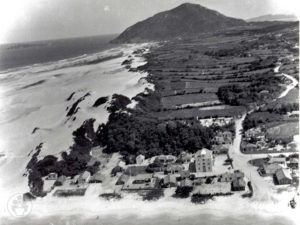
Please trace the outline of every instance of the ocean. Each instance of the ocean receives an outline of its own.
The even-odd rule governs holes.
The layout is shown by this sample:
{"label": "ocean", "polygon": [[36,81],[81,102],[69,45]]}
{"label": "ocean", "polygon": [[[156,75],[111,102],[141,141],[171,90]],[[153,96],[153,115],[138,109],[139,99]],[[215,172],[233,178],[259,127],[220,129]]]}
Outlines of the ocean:
{"label": "ocean", "polygon": [[104,35],[102,36],[98,36],[78,38],[73,38],[52,40],[40,41],[25,43],[20,43],[6,44],[0,45],[0,71],[2,71],[14,68],[28,66],[34,64],[44,63],[49,62],[61,60],[86,54],[94,53],[109,49],[117,45],[108,43],[117,35]]}

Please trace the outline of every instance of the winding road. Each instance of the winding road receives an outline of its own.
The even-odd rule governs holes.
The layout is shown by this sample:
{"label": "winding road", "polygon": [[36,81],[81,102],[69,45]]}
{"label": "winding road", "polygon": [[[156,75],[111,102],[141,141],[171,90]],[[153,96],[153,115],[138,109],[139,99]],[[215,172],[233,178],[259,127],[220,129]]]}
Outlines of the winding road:
{"label": "winding road", "polygon": [[[264,201],[265,200],[271,200],[276,201],[272,195],[273,190],[271,185],[262,177],[257,173],[257,168],[249,164],[249,160],[257,158],[267,157],[270,154],[243,154],[240,150],[240,146],[242,138],[243,126],[242,127],[243,122],[246,117],[246,113],[239,119],[235,120],[235,138],[229,150],[229,156],[233,159],[233,163],[234,169],[239,169],[244,172],[246,177],[251,180],[252,185],[254,193],[253,198],[256,200]],[[292,81],[280,95],[278,98],[282,98],[286,96],[298,83],[298,82],[295,78],[291,76],[286,74],[281,74],[286,77]],[[279,67],[275,67],[274,72],[279,71]],[[278,154],[280,153],[271,154],[274,155]]]}

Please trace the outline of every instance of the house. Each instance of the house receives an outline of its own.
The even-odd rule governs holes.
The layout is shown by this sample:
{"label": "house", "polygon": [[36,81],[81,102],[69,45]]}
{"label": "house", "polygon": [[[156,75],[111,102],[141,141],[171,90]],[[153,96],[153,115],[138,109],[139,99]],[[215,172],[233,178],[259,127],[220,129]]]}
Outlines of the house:
{"label": "house", "polygon": [[189,177],[190,175],[190,171],[188,170],[181,170],[183,171],[179,171],[181,172],[179,173],[181,178],[184,179]]}
{"label": "house", "polygon": [[180,181],[180,186],[183,187],[193,187],[193,181],[189,179],[185,179]]}
{"label": "house", "polygon": [[172,174],[168,174],[170,175],[165,176],[163,180],[163,187],[177,187],[178,185],[178,180],[179,176]]}
{"label": "house", "polygon": [[299,162],[298,158],[290,158],[288,165],[288,167],[292,168],[293,169],[299,169]]}
{"label": "house", "polygon": [[258,146],[254,144],[248,143],[247,144],[243,144],[242,147],[243,151],[246,152],[256,151],[258,148]]}
{"label": "house", "polygon": [[292,178],[289,170],[287,169],[280,169],[276,171],[275,176],[276,179],[279,185],[290,184],[292,183]]}
{"label": "house", "polygon": [[145,156],[141,154],[137,156],[136,159],[136,164],[140,165],[144,163],[145,157]]}
{"label": "house", "polygon": [[245,182],[244,178],[237,178],[239,179],[234,179],[232,183],[232,191],[244,191],[246,186],[246,182]]}
{"label": "house", "polygon": [[52,173],[48,174],[48,176],[46,178],[46,180],[57,180],[58,176],[57,173]]}
{"label": "house", "polygon": [[195,187],[193,193],[194,194],[208,195],[221,194],[226,194],[231,193],[231,185],[230,183],[226,183],[216,182],[218,183],[210,184],[203,184]]}
{"label": "house", "polygon": [[212,148],[213,153],[216,154],[227,154],[229,150],[228,146],[224,144],[219,144],[221,145],[214,145]]}
{"label": "house", "polygon": [[123,185],[122,190],[129,191],[150,190],[157,189],[159,186],[159,182],[158,178],[155,177],[154,178],[152,174],[138,174],[138,175],[133,177],[129,177],[128,181]]}
{"label": "house", "polygon": [[186,163],[190,163],[192,160],[193,159],[192,154],[186,153],[187,152],[182,152],[178,158],[177,161],[179,163],[184,163],[182,164]]}
{"label": "house", "polygon": [[175,173],[179,173],[184,170],[184,166],[180,164],[169,164],[166,169],[165,172],[168,173],[174,174]]}
{"label": "house", "polygon": [[280,164],[276,164],[276,163],[274,164],[263,164],[261,171],[263,175],[268,175],[266,176],[274,175],[278,169],[279,170],[283,168],[284,167]]}
{"label": "house", "polygon": [[128,166],[124,173],[124,174],[132,176],[135,176],[139,174],[145,174],[146,172],[147,166],[145,165],[143,166],[140,165],[136,166]]}
{"label": "house", "polygon": [[274,163],[279,164],[280,164],[284,166],[286,166],[286,161],[285,157],[269,157],[269,159],[268,163],[271,164],[276,164]]}
{"label": "house", "polygon": [[218,132],[214,139],[215,141],[218,145],[227,144],[231,144],[232,142],[232,133],[230,131],[227,131],[223,132]]}
{"label": "house", "polygon": [[91,177],[89,181],[89,183],[102,183],[102,181],[103,181],[105,177],[99,172],[96,173],[92,176]]}
{"label": "house", "polygon": [[62,186],[66,180],[67,179],[66,176],[62,175],[58,177],[55,183],[55,186]]}
{"label": "house", "polygon": [[168,164],[175,163],[177,159],[178,158],[172,155],[160,155],[158,156],[157,156],[155,160],[158,161],[163,164]]}
{"label": "house", "polygon": [[200,150],[198,150],[195,154],[195,163],[196,171],[199,172],[212,172],[212,169],[214,161],[213,156],[213,152],[210,150],[204,148]]}
{"label": "house", "polygon": [[91,173],[89,171],[85,171],[81,174],[80,174],[79,178],[78,176],[77,184],[82,185],[87,184],[89,181],[91,177]]}
{"label": "house", "polygon": [[234,173],[232,173],[226,172],[220,175],[220,182],[231,182],[238,179],[244,178],[244,173],[238,170],[235,170]]}
{"label": "house", "polygon": [[53,190],[55,182],[56,182],[56,180],[50,179],[44,179],[43,182],[43,191],[47,193],[51,192]]}

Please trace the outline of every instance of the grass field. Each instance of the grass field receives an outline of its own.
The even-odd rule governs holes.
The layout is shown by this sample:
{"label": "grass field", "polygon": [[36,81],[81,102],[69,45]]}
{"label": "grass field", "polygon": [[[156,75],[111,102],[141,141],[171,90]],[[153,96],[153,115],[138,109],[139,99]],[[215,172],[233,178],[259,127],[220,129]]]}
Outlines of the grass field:
{"label": "grass field", "polygon": [[266,133],[266,137],[270,139],[281,139],[293,137],[295,135],[299,134],[299,123],[297,122],[289,122],[291,123],[286,123],[282,124],[272,127],[268,128]]}
{"label": "grass field", "polygon": [[221,109],[205,110],[201,110],[201,108],[191,108],[185,109],[171,110],[159,112],[155,112],[150,114],[152,116],[158,118],[162,120],[175,119],[175,118],[180,119],[188,119],[197,117],[199,118],[220,117],[229,117],[236,116],[236,117],[242,114],[246,111],[246,108],[242,106],[227,106]]}
{"label": "grass field", "polygon": [[181,105],[195,103],[202,103],[206,102],[217,101],[218,99],[217,95],[213,93],[200,93],[198,94],[194,94],[180,95],[165,97],[162,98],[162,103],[163,107],[169,109],[174,108]]}

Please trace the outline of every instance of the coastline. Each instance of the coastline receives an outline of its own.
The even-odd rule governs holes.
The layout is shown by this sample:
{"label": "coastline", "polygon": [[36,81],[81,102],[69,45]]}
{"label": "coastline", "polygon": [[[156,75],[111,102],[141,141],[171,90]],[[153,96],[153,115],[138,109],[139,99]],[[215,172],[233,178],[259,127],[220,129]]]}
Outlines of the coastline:
{"label": "coastline", "polygon": [[[149,218],[154,224],[154,221],[161,222],[159,218],[165,220],[165,215],[170,218],[178,217],[178,224],[185,223],[184,219],[188,217],[197,218],[198,215],[201,218],[205,217],[209,218],[214,217],[217,221],[225,218],[230,217],[230,224],[237,224],[246,219],[243,218],[249,218],[258,217],[268,221],[270,225],[275,221],[274,214],[282,218],[288,218],[292,220],[282,222],[282,224],[296,224],[297,218],[295,215],[295,211],[287,207],[285,202],[274,199],[242,199],[238,193],[228,197],[219,197],[214,201],[210,201],[203,205],[196,205],[191,203],[189,199],[177,199],[170,197],[170,195],[153,202],[142,201],[140,198],[132,194],[125,194],[121,200],[115,201],[107,201],[99,199],[97,194],[91,195],[82,197],[60,198],[49,196],[44,198],[40,198],[32,202],[33,206],[31,214],[27,218],[29,224],[33,224],[37,221],[51,220],[51,217],[62,216],[66,216],[66,220],[73,217],[80,217],[83,222],[90,221],[94,218],[101,221],[103,219],[113,223],[126,219],[130,221],[131,215],[137,218],[137,224],[141,221],[147,221]],[[277,195],[278,198],[286,199],[290,199],[289,193]],[[18,223],[18,220],[11,220],[6,217],[8,225],[11,221],[14,224]],[[136,86],[136,76],[131,81],[131,85]],[[133,97],[140,92],[134,94],[137,89],[131,92]],[[102,114],[101,119],[105,122],[105,116]],[[114,222],[112,222],[112,218],[116,218]],[[66,210],[65,206],[71,207]],[[148,75],[143,74],[142,78]],[[144,63],[142,59],[139,63]],[[121,62],[120,58],[117,63]],[[4,215],[8,213],[4,211]],[[214,224],[212,222],[207,224]]]}
{"label": "coastline", "polygon": [[[7,211],[7,203],[9,198],[16,193],[24,193],[28,191],[28,179],[24,174],[26,170],[26,166],[31,157],[32,151],[42,141],[44,145],[39,158],[49,154],[58,156],[62,150],[68,150],[73,142],[72,132],[79,127],[87,119],[92,118],[96,119],[94,127],[107,122],[109,114],[106,108],[110,102],[93,109],[92,104],[101,96],[110,96],[116,93],[124,95],[131,98],[142,92],[147,88],[153,88],[153,85],[145,81],[141,82],[148,74],[130,71],[120,64],[131,55],[136,67],[146,62],[142,57],[132,55],[134,51],[141,48],[146,49],[149,43],[125,45],[98,53],[63,60],[52,63],[47,63],[19,69],[10,72],[1,76],[0,108],[2,109],[0,117],[1,126],[0,131],[0,148],[5,150],[4,155],[0,160],[0,171],[2,178],[0,182],[0,211],[1,217],[9,215]],[[90,97],[80,103],[80,109],[71,121],[66,115],[66,107],[86,93],[90,93]],[[103,57],[109,57],[115,55],[119,56],[99,63],[84,65],[84,63]],[[66,100],[72,91],[76,92],[70,102]],[[31,132],[36,127],[40,128],[36,133]],[[23,144],[15,146],[15,140]],[[80,59],[83,65],[77,65]],[[46,82],[37,82],[44,79]]]}

